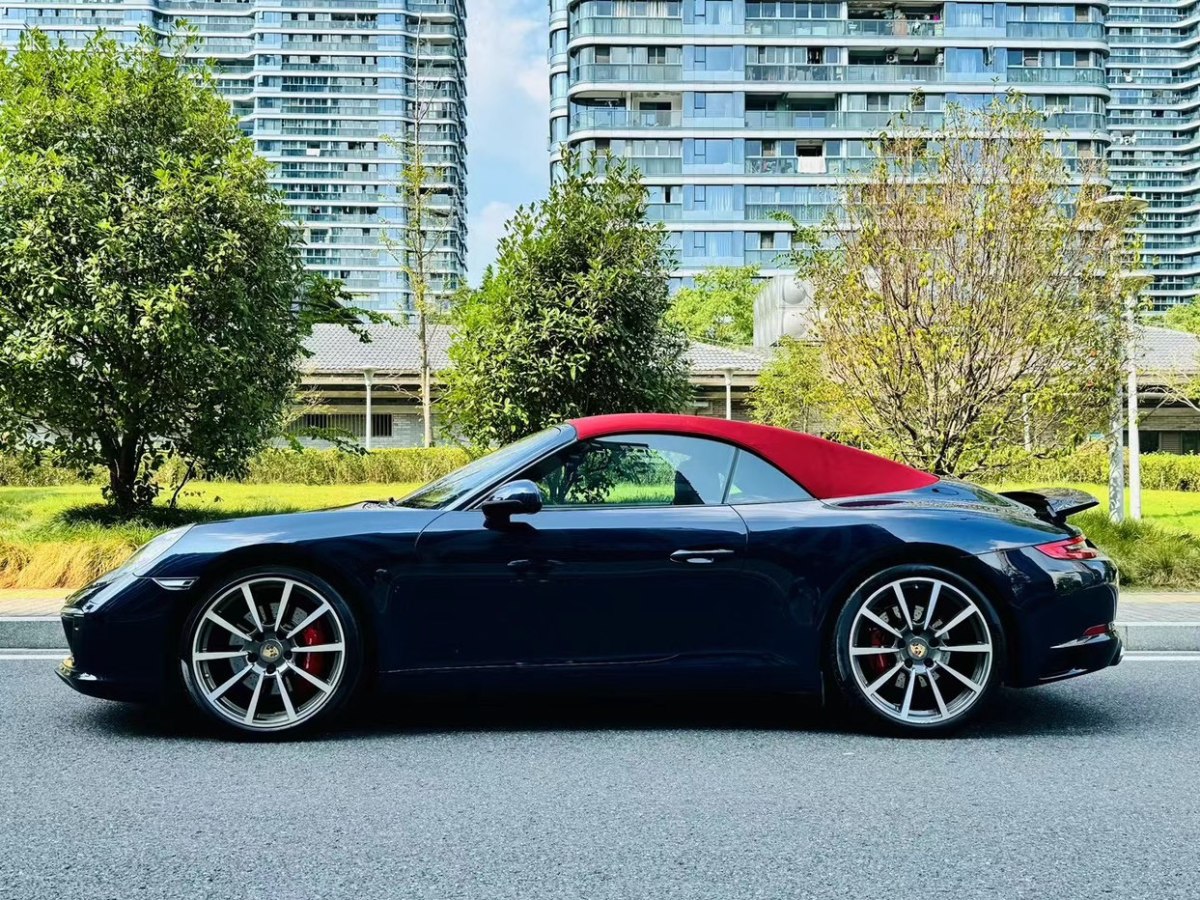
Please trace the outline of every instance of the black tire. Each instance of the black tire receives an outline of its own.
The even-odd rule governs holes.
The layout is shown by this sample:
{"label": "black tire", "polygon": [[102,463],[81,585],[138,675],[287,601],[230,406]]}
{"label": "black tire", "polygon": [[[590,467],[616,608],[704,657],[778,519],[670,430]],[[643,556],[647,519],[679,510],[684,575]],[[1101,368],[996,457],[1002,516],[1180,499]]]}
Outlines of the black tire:
{"label": "black tire", "polygon": [[331,724],[354,696],[362,678],[365,655],[361,629],[353,609],[332,585],[310,572],[286,566],[263,566],[237,572],[207,592],[185,620],[178,655],[183,680],[193,705],[230,736],[265,739],[295,736]]}
{"label": "black tire", "polygon": [[1004,635],[996,609],[983,592],[954,572],[930,565],[898,565],[876,573],[855,589],[842,605],[826,649],[826,670],[831,674],[836,694],[856,722],[899,736],[941,734],[958,729],[979,714],[996,693],[1006,658]]}

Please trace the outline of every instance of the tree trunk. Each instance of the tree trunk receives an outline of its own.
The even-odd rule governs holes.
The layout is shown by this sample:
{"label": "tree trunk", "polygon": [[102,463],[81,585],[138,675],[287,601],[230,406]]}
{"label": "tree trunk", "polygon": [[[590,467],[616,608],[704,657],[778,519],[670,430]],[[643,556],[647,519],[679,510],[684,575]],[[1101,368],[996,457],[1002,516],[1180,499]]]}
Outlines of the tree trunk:
{"label": "tree trunk", "polygon": [[109,458],[108,465],[110,479],[109,486],[109,499],[113,506],[124,516],[132,515],[145,505],[145,492],[138,490],[139,464],[137,449],[137,437],[126,435],[121,441],[114,458]]}

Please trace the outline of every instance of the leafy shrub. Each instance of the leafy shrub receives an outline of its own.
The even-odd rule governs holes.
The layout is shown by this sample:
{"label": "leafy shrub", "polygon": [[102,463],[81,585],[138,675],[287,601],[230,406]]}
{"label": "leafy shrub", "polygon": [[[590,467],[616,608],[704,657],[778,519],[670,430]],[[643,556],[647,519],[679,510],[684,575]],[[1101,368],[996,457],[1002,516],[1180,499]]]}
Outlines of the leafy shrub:
{"label": "leafy shrub", "polygon": [[1195,589],[1200,583],[1200,538],[1193,534],[1157,525],[1151,522],[1127,520],[1121,523],[1112,523],[1105,512],[1093,511],[1072,517],[1071,522],[1081,528],[1091,540],[1114,560],[1119,568],[1122,586],[1144,588]]}
{"label": "leafy shrub", "polygon": [[[253,483],[350,484],[370,482],[395,483],[425,483],[456,469],[470,460],[467,452],[457,448],[402,448],[377,450],[364,455],[335,450],[305,450],[300,452],[278,449],[265,450],[251,459],[245,477],[237,481]],[[35,465],[24,457],[0,455],[0,486],[33,487],[103,482],[105,475],[99,469],[83,479],[73,470],[50,464]],[[159,469],[156,480],[162,487],[177,485],[186,472],[186,463],[172,456]],[[195,473],[198,480],[205,480],[203,471]]]}
{"label": "leafy shrub", "polygon": [[300,452],[276,449],[264,451],[252,459],[244,481],[253,483],[345,484],[371,482],[388,483],[411,482],[424,483],[442,476],[466,463],[469,458],[466,452],[457,448],[399,448],[373,451],[367,454],[356,454],[335,450],[307,450]]}
{"label": "leafy shrub", "polygon": [[[1102,485],[1108,483],[1108,447],[1100,442],[1088,443],[1068,456],[1050,460],[1030,460],[1005,470],[1001,475],[1005,482],[1036,484],[1081,483]],[[1185,455],[1157,452],[1141,454],[1141,481],[1145,490],[1200,491],[1200,455]]]}

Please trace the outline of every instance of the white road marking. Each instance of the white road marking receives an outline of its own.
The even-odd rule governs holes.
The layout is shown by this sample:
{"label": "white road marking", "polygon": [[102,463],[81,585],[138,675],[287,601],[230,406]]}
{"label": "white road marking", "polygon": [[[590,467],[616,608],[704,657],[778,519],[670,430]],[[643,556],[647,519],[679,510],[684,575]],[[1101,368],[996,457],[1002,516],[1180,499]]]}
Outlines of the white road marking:
{"label": "white road marking", "polygon": [[1134,651],[1124,654],[1123,661],[1164,662],[1200,662],[1200,652]]}
{"label": "white road marking", "polygon": [[7,651],[0,651],[0,660],[8,661],[21,660],[51,660],[60,662],[69,655],[69,651],[19,650],[11,650]]}

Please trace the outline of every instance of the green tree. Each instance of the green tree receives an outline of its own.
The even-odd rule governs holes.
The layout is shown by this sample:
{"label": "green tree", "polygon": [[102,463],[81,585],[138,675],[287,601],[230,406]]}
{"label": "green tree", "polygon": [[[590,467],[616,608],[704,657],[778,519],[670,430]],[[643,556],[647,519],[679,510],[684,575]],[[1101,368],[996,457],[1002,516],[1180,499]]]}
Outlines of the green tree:
{"label": "green tree", "polygon": [[693,340],[720,344],[747,345],[753,342],[754,302],[761,287],[758,270],[753,267],[715,267],[695,277],[695,287],[685,287],[676,292],[670,315]]}
{"label": "green tree", "polygon": [[[1194,300],[1188,303],[1179,304],[1168,309],[1161,321],[1163,326],[1168,328],[1200,334],[1200,303]],[[1152,322],[1148,324],[1156,324]]]}
{"label": "green tree", "polygon": [[1070,168],[1044,129],[1041,114],[1009,96],[982,110],[949,109],[938,133],[912,127],[900,116],[878,142],[878,160],[867,174],[846,188],[841,217],[820,246],[807,235],[795,255],[799,276],[812,279],[816,308],[812,326],[823,345],[825,370],[838,385],[840,421],[875,449],[938,474],[963,475],[1003,465],[1023,443],[1027,427],[1036,453],[1060,453],[1086,434],[1104,426],[1120,376],[1128,334],[1127,312],[1142,284],[1127,273],[1137,269],[1136,249],[1125,235],[1136,215],[1136,200],[1110,195],[1103,173],[1081,159]]}
{"label": "green tree", "polygon": [[837,398],[836,386],[825,374],[821,348],[815,344],[785,337],[779,344],[776,354],[764,369],[749,399],[753,420],[760,423],[804,432],[838,431],[834,415]]}
{"label": "green tree", "polygon": [[35,33],[23,35],[18,50],[0,56],[0,418],[0,443],[12,449],[50,450],[69,464],[107,468],[109,501],[126,515],[153,502],[155,470],[171,452],[214,473],[233,472],[277,430],[283,409],[292,394],[303,335],[298,305],[329,300],[329,285],[309,285],[284,207],[269,186],[267,165],[254,152],[208,72],[183,62],[183,42],[163,53],[146,32],[138,45],[123,46],[101,34],[76,52]]}
{"label": "green tree", "polygon": [[665,319],[670,303],[667,283],[673,262],[663,227],[645,223],[647,192],[637,172],[621,159],[594,156],[588,163],[569,151],[563,158],[564,173],[552,185],[547,199],[516,211],[500,241],[497,260],[484,284],[458,301],[452,314],[456,329],[443,403],[452,430],[478,448],[502,444],[566,418],[610,412],[679,410],[690,397],[683,333]]}

